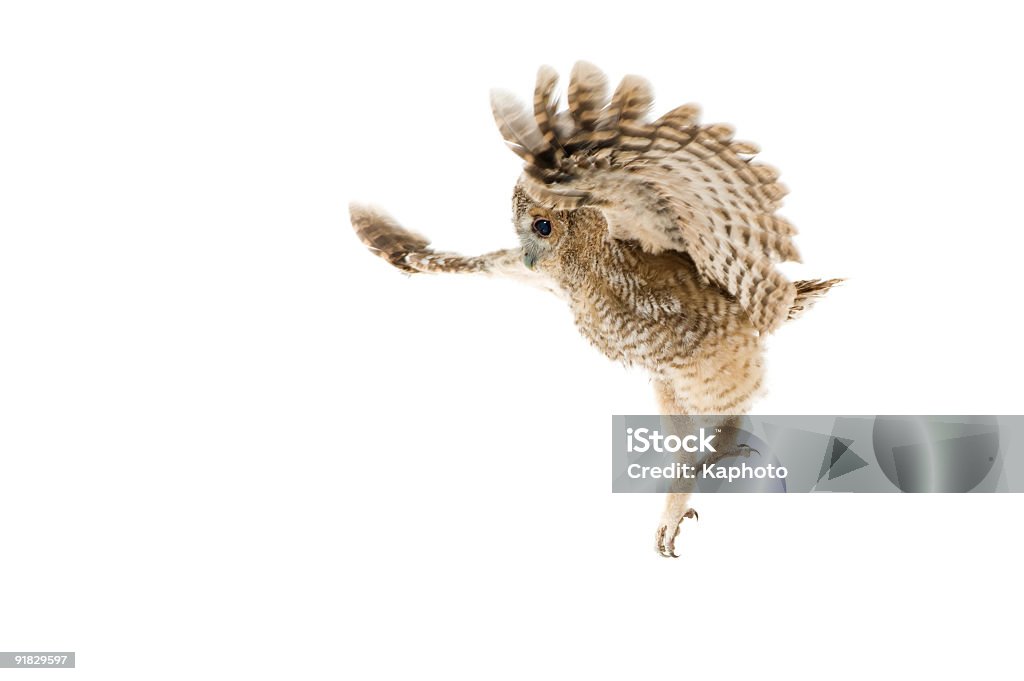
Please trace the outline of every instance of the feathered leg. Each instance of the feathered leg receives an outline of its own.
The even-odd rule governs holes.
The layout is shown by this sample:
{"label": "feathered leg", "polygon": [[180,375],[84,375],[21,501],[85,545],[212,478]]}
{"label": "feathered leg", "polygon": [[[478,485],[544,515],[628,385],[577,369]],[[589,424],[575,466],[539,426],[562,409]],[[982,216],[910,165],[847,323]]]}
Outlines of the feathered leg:
{"label": "feathered leg", "polygon": [[[657,401],[667,429],[682,437],[695,432],[698,427],[719,428],[718,451],[713,456],[698,462],[695,454],[680,452],[681,462],[693,466],[714,461],[738,454],[750,454],[736,447],[732,439],[736,434],[736,416],[746,412],[760,388],[763,373],[760,340],[751,330],[738,329],[732,335],[712,339],[678,366],[668,370],[654,379]],[[690,504],[694,480],[677,482],[678,490],[668,494],[656,536],[656,550],[665,557],[676,557],[675,544],[683,519],[699,517]]]}
{"label": "feathered leg", "polygon": [[[689,480],[677,480],[676,485],[685,491],[673,492],[666,495],[666,502],[656,535],[655,549],[664,557],[678,557],[675,551],[675,540],[680,531],[680,527],[684,519],[689,518],[698,519],[698,514],[689,504],[693,482]],[[660,413],[667,416],[686,414],[685,406],[678,402],[676,393],[671,383],[655,379],[654,384]],[[679,450],[680,463],[692,466],[696,463],[696,455]],[[665,418],[665,422],[669,430],[680,430],[679,436],[685,435],[684,428],[680,428],[679,419]]]}

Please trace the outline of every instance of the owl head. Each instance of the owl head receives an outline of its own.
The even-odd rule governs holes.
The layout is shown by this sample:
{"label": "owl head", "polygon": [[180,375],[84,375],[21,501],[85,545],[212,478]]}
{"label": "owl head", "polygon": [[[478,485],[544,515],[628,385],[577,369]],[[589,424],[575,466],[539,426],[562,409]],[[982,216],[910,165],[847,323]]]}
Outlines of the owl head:
{"label": "owl head", "polygon": [[585,264],[585,257],[589,257],[598,251],[599,242],[607,231],[607,224],[600,211],[589,207],[569,209],[559,209],[532,199],[520,184],[514,189],[512,207],[514,228],[523,250],[523,261],[527,268],[536,270],[555,276]]}

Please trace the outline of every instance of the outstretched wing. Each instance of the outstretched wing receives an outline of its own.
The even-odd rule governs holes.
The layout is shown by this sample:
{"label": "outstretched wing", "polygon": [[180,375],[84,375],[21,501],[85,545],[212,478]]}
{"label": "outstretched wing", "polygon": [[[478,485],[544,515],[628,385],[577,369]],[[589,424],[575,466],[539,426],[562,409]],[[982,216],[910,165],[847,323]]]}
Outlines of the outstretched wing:
{"label": "outstretched wing", "polygon": [[500,91],[492,93],[492,110],[505,141],[526,162],[521,186],[537,202],[558,209],[592,206],[601,209],[613,238],[638,241],[650,252],[673,250],[688,252],[702,275],[734,296],[760,331],[772,331],[785,321],[797,295],[796,287],[774,268],[776,262],[800,259],[792,240],[795,228],[775,213],[786,190],[772,167],[750,161],[758,149],[751,143],[732,141],[733,129],[726,124],[699,125],[696,105],[679,106],[652,122],[646,118],[653,99],[648,81],[636,76],[626,76],[609,100],[605,75],[592,65],[581,61],[573,69],[568,90],[568,110],[559,111],[554,93],[557,77],[551,67],[542,67],[538,74],[532,115],[510,95]]}
{"label": "outstretched wing", "polygon": [[389,262],[392,266],[409,273],[456,273],[498,275],[515,278],[544,289],[557,292],[555,285],[537,270],[527,268],[524,263],[522,248],[507,249],[476,256],[465,256],[457,253],[434,251],[427,238],[404,228],[387,213],[374,207],[354,203],[349,205],[351,222],[358,238],[371,252]]}

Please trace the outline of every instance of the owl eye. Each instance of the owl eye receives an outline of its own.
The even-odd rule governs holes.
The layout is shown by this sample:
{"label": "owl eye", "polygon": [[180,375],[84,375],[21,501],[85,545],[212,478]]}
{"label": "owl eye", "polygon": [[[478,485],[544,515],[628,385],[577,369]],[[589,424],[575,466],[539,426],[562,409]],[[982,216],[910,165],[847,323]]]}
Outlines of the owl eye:
{"label": "owl eye", "polygon": [[539,218],[533,221],[533,230],[542,237],[549,237],[552,231],[552,226],[550,220]]}

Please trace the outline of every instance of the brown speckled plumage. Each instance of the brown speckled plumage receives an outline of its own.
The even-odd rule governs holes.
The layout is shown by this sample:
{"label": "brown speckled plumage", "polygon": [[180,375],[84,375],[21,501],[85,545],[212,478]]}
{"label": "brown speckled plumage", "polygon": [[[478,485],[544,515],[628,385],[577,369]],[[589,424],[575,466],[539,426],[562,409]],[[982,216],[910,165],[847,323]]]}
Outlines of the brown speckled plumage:
{"label": "brown speckled plumage", "polygon": [[[524,171],[513,193],[513,220],[521,247],[473,257],[431,251],[425,238],[405,230],[382,211],[352,205],[352,222],[363,244],[396,267],[408,272],[453,272],[518,276],[557,293],[569,302],[580,334],[610,358],[650,372],[662,414],[738,414],[746,411],[762,386],[762,337],[804,310],[839,280],[789,282],[775,267],[776,262],[800,259],[792,242],[796,230],[775,212],[785,191],[774,168],[750,161],[756,145],[733,141],[730,125],[699,125],[696,105],[679,106],[651,123],[646,119],[653,100],[647,81],[627,75],[609,99],[605,75],[582,61],[574,67],[568,90],[568,110],[557,110],[556,73],[547,66],[539,70],[532,106],[528,109],[506,92],[492,93],[492,109],[507,145],[525,161]],[[671,494],[657,534],[657,549],[664,555],[674,555],[674,540],[682,519],[694,516],[686,494]],[[537,228],[538,220],[550,222],[550,235]]]}

